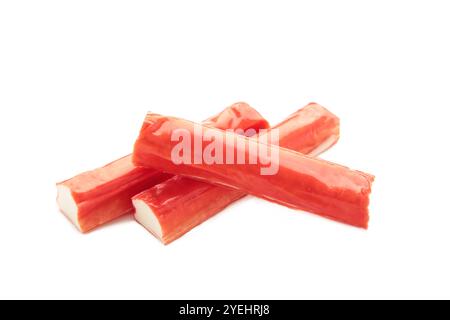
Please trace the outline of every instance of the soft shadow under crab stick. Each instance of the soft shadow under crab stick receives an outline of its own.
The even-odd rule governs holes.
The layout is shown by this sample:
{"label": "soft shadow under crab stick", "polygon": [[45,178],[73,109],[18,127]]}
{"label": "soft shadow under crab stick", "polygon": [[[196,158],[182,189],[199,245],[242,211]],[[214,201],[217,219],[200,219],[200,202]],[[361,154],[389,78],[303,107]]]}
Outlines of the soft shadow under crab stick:
{"label": "soft shadow under crab stick", "polygon": [[[133,197],[133,202],[135,209],[135,219],[165,244],[170,243],[219,212],[227,206],[246,195],[241,191],[222,187],[180,176],[175,176],[170,179],[159,184]],[[283,122],[274,127],[279,130],[279,139],[280,146],[303,153],[317,156],[335,144],[339,138],[339,119],[329,111],[317,104],[310,104],[293,114]]]}
{"label": "soft shadow under crab stick", "polygon": [[[133,161],[137,165],[157,168],[166,172],[190,177],[216,184],[230,187],[255,196],[293,208],[311,212],[344,223],[367,229],[369,217],[368,206],[373,176],[359,171],[355,171],[343,166],[315,158],[287,149],[264,143],[236,134],[206,127],[186,120],[149,113],[146,118],[134,148]],[[172,154],[179,142],[172,140],[172,133],[176,132],[184,131],[187,140],[200,141],[202,150],[208,150],[211,143],[206,137],[214,137],[215,142],[219,141],[219,146],[215,149],[230,150],[236,155],[243,151],[246,159],[261,157],[255,165],[247,161],[241,164],[220,164],[203,161],[199,163],[173,163]],[[271,165],[276,164],[278,170],[271,175],[263,175],[267,166],[263,163],[269,160],[254,149],[255,143],[258,150],[266,150],[267,155],[274,155],[271,160]],[[190,149],[192,155],[196,150]]]}
{"label": "soft shadow under crab stick", "polygon": [[[132,213],[134,209],[131,200],[133,196],[147,189],[172,177],[172,175],[150,168],[139,167],[133,164],[131,155],[112,162],[104,167],[80,174],[66,181],[57,184],[57,202],[60,209],[81,232],[86,232],[128,213]],[[245,130],[250,129],[257,130],[268,127],[267,121],[254,109],[245,103],[236,103],[215,116],[205,121],[204,125],[221,129],[238,128]]]}

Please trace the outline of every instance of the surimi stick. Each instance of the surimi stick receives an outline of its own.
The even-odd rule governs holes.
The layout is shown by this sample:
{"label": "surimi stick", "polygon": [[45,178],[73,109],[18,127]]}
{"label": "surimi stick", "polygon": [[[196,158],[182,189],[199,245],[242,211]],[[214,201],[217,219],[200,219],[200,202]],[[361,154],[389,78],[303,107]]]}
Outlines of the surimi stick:
{"label": "surimi stick", "polygon": [[[60,209],[81,232],[87,232],[114,219],[134,211],[131,198],[137,194],[172,177],[172,175],[150,168],[135,166],[132,162],[131,154],[100,168],[76,176],[70,179],[57,184],[57,203]],[[250,129],[258,130],[269,126],[266,120],[254,109],[245,103],[241,102],[232,105],[217,115],[205,121],[204,126],[226,129],[231,126],[245,130]]]}
{"label": "surimi stick", "polygon": [[[374,177],[369,174],[353,170],[343,166],[301,154],[301,153],[256,141],[252,138],[245,137],[232,133],[205,127],[183,119],[168,117],[150,113],[145,119],[140,135],[136,141],[133,156],[134,163],[143,166],[154,167],[174,174],[187,176],[219,185],[227,186],[258,197],[293,208],[308,211],[344,223],[363,228],[368,228],[369,215],[368,206],[371,187]],[[207,150],[211,143],[204,138],[208,136],[215,136],[215,141],[219,141],[222,150],[231,150],[236,154],[244,150],[246,159],[259,158],[254,149],[238,147],[256,145],[258,150],[268,149],[268,154],[279,156],[274,160],[279,168],[274,175],[262,175],[266,166],[259,162],[255,164],[248,163],[238,164],[210,164],[204,161],[199,164],[191,163],[174,163],[172,153],[178,142],[172,140],[172,133],[181,131],[186,133],[186,140],[202,141],[202,150]]]}
{"label": "surimi stick", "polygon": [[[133,203],[136,209],[135,214],[136,220],[160,240],[163,244],[168,244],[208,219],[230,204],[246,195],[242,191],[222,187],[180,176],[175,176],[170,179],[159,184],[133,197]],[[328,149],[339,140],[339,119],[329,111],[317,104],[309,104],[292,115],[274,128],[279,129],[280,145],[299,152],[316,156]]]}

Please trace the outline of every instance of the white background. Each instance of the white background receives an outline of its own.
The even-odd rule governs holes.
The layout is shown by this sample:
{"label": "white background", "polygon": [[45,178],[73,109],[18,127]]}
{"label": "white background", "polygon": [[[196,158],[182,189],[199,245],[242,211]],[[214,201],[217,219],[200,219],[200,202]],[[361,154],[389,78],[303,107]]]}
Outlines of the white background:
{"label": "white background", "polygon": [[[447,1],[228,1],[0,1],[0,138],[2,151],[0,173],[0,298],[297,298],[450,298],[449,125],[450,91],[450,8]],[[199,121],[237,101],[247,101],[274,124],[312,100],[322,104],[341,117],[341,141],[324,158],[375,174],[370,230],[364,231],[253,198],[239,202],[169,246],[163,246],[129,217],[83,236],[57,211],[55,183],[129,153],[147,110]]]}

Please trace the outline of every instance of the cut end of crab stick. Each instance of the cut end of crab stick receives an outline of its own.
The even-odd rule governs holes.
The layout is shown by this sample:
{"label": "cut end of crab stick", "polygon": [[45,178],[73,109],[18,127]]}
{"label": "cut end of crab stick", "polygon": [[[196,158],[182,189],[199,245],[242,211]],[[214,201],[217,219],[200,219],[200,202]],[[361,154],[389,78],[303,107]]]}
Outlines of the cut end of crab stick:
{"label": "cut end of crab stick", "polygon": [[57,203],[59,207],[61,212],[76,226],[79,231],[83,231],[82,230],[78,220],[78,208],[77,204],[72,195],[71,189],[66,186],[62,185],[57,185]]}
{"label": "cut end of crab stick", "polygon": [[148,168],[137,167],[132,164],[131,156],[127,156],[111,163],[103,167],[83,173],[63,182],[57,184],[57,203],[61,211],[76,227],[80,231],[84,233],[119,217],[132,212],[133,208],[131,197],[145,190],[170,178],[171,175],[155,170]]}
{"label": "cut end of crab stick", "polygon": [[135,220],[139,223],[145,228],[162,242],[164,242],[162,228],[158,218],[155,214],[151,207],[146,204],[145,201],[138,199],[134,199],[132,200],[135,210]]}
{"label": "cut end of crab stick", "polygon": [[242,192],[212,185],[180,176],[175,176],[170,179],[133,197],[133,204],[135,208],[135,217],[137,221],[164,244],[169,244],[216,214],[235,201],[246,195]]}

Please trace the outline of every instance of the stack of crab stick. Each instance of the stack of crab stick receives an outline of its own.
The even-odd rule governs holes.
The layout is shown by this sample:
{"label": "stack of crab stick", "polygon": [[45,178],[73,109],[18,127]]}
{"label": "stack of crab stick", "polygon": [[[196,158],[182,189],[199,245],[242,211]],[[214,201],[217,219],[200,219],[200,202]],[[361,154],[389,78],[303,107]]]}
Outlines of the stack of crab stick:
{"label": "stack of crab stick", "polygon": [[[103,167],[79,175],[57,184],[57,202],[61,212],[82,232],[87,232],[126,214],[133,214],[137,221],[164,244],[170,243],[230,205],[248,194],[295,209],[306,211],[356,227],[367,228],[369,219],[369,197],[374,176],[316,158],[339,140],[339,119],[322,106],[312,103],[294,113],[281,123],[271,128],[268,123],[256,110],[243,102],[234,104],[215,116],[199,124],[185,120],[151,113],[147,114],[135,144],[133,154],[115,161]],[[272,159],[276,164],[276,171],[263,175],[267,162],[237,163],[209,163],[198,161],[175,163],[173,159],[173,151],[178,142],[173,140],[173,133],[180,129],[193,141],[200,141],[202,151],[212,142],[205,136],[213,136],[216,144],[220,142],[220,149],[230,151],[235,155],[243,150],[245,159],[263,157],[261,150],[276,156]],[[275,131],[278,139],[275,145],[268,138]],[[195,155],[196,151],[192,145],[191,154]]]}

